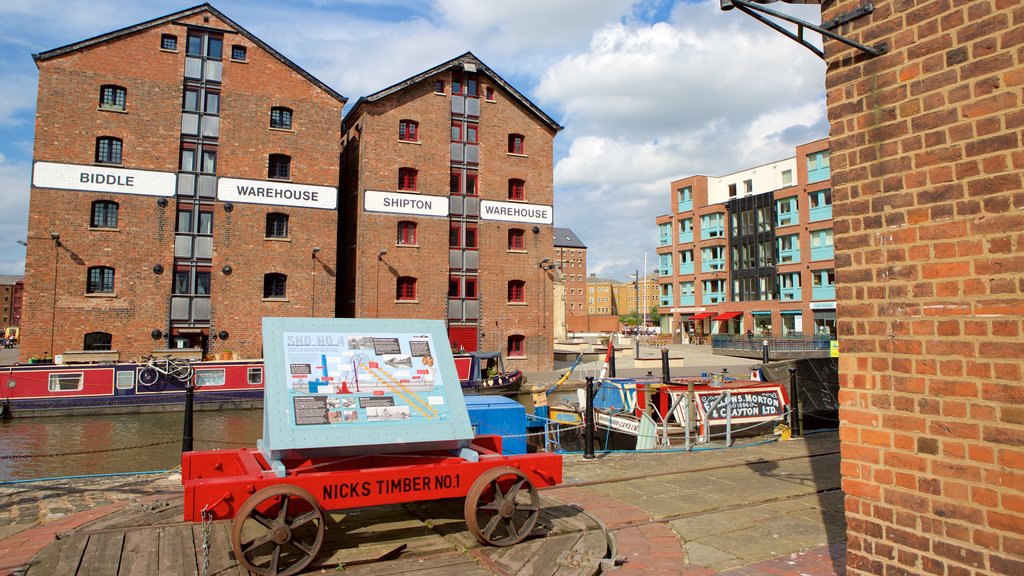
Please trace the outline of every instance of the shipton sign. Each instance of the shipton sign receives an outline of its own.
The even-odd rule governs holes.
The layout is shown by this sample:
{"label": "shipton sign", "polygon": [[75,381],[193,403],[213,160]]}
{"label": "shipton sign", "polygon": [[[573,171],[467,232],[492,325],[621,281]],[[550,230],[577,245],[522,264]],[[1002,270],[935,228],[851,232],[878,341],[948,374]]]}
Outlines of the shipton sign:
{"label": "shipton sign", "polygon": [[365,192],[364,209],[369,212],[378,212],[430,216],[448,216],[449,201],[448,197],[443,197],[427,195],[376,191],[369,190]]}

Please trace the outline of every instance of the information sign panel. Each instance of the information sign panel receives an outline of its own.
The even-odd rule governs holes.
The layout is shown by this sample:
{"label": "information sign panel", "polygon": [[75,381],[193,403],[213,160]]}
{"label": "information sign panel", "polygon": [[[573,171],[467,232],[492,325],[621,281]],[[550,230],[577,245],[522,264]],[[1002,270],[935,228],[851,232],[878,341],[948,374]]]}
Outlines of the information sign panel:
{"label": "information sign panel", "polygon": [[[767,385],[762,386],[732,389],[729,403],[731,407],[731,419],[733,423],[748,423],[769,421],[781,418],[784,414],[787,401],[781,385]],[[704,422],[716,425],[725,423],[727,418],[727,409],[725,401],[716,407],[711,413],[707,415],[708,410],[723,390],[695,390],[696,405],[700,419]]]}
{"label": "information sign panel", "polygon": [[306,454],[350,454],[466,448],[473,434],[444,325],[441,321],[344,319],[263,318],[263,343],[265,358],[264,426],[260,449],[269,460],[282,460],[290,450]]}

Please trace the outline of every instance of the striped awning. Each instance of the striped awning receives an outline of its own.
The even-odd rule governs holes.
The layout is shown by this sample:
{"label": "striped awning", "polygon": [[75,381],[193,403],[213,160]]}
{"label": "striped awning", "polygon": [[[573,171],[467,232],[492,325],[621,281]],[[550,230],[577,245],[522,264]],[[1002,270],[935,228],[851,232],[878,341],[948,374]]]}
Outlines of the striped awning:
{"label": "striped awning", "polygon": [[781,310],[780,313],[784,315],[802,315],[802,310]]}
{"label": "striped awning", "polygon": [[751,315],[758,316],[769,316],[773,313],[770,311],[753,311],[752,310]]}

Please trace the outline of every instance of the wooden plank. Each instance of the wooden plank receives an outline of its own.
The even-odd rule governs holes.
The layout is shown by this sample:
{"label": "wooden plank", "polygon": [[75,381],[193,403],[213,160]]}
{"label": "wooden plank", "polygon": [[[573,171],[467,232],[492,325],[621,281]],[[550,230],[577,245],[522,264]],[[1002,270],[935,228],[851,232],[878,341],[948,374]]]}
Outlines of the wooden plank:
{"label": "wooden plank", "polygon": [[160,529],[158,558],[159,564],[159,574],[171,576],[175,575],[188,576],[198,573],[194,546],[191,525],[164,527]]}
{"label": "wooden plank", "polygon": [[81,576],[107,576],[117,573],[120,561],[125,536],[123,532],[109,532],[90,536],[88,545],[82,557],[77,574]]}
{"label": "wooden plank", "polygon": [[[247,576],[247,574],[230,554],[232,549],[230,537],[231,521],[217,521],[209,523],[209,535],[208,550],[209,566],[206,574],[210,576]],[[196,524],[193,531],[194,535],[193,541],[196,554],[196,560],[201,573],[203,566],[203,524]]]}
{"label": "wooden plank", "polygon": [[45,547],[35,555],[27,565],[26,576],[49,576],[57,573],[55,570],[64,546],[68,540],[58,540]]}
{"label": "wooden plank", "polygon": [[76,574],[90,537],[86,535],[73,534],[62,540],[63,544],[58,561],[52,574],[71,575]]}
{"label": "wooden plank", "polygon": [[118,576],[129,576],[159,574],[159,545],[160,529],[150,529],[148,530],[130,530],[125,532],[120,566],[118,572]]}
{"label": "wooden plank", "polygon": [[492,573],[478,565],[472,557],[454,553],[447,554],[405,558],[397,560],[350,566],[345,566],[341,572],[347,576],[450,576],[455,573],[461,576],[492,576]]}

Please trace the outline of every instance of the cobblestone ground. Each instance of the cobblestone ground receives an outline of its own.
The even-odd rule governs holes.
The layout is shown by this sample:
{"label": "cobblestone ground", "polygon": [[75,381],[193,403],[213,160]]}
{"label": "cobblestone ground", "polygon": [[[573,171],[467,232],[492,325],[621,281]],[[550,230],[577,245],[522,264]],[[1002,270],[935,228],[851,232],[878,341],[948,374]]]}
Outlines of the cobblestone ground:
{"label": "cobblestone ground", "polygon": [[130,502],[143,497],[164,493],[178,498],[181,492],[180,475],[177,471],[159,474],[103,477],[45,481],[0,485],[0,537],[28,528],[37,524],[62,518],[68,515],[117,502]]}

